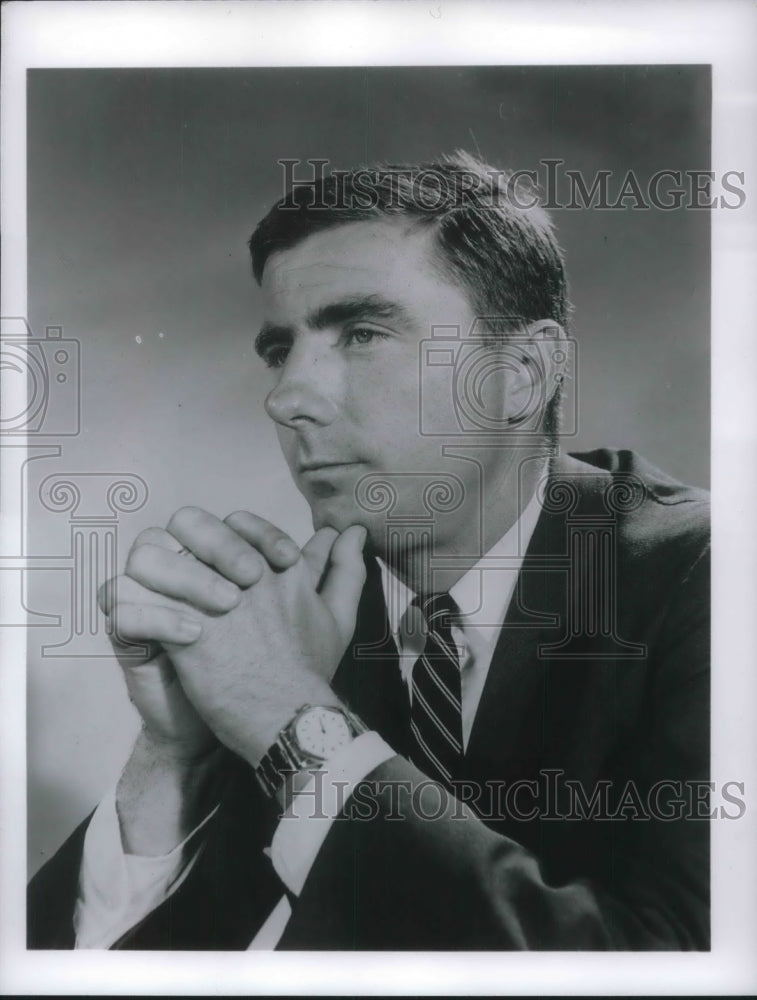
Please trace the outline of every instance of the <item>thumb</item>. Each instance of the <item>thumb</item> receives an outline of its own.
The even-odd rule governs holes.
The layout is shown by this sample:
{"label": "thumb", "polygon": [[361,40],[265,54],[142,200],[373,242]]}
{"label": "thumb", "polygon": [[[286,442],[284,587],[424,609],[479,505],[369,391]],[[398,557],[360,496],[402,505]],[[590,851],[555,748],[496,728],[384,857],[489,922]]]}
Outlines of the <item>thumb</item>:
{"label": "thumb", "polygon": [[338,536],[337,531],[329,526],[318,530],[302,548],[301,553],[309,570],[314,588],[318,588],[322,578],[333,546]]}
{"label": "thumb", "polygon": [[198,755],[215,743],[214,737],[185,694],[170,660],[164,650],[150,661],[122,668],[129,697],[141,716],[148,731],[159,740],[180,746],[185,753],[189,750]]}
{"label": "thumb", "polygon": [[348,642],[354,631],[358,604],[366,578],[366,572],[362,552],[367,536],[366,530],[362,525],[348,527],[336,540],[331,550],[330,565],[320,590],[321,595],[336,621],[343,642]]}

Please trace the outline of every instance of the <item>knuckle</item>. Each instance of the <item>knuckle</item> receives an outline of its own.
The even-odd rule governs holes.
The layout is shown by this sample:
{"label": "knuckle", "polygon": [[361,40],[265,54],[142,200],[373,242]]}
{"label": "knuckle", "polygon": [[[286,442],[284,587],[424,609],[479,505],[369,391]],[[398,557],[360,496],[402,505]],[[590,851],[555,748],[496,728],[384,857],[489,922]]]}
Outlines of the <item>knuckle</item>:
{"label": "knuckle", "polygon": [[134,540],[133,547],[139,547],[148,544],[159,544],[159,540],[163,539],[166,533],[163,529],[152,526],[141,530]]}
{"label": "knuckle", "polygon": [[176,530],[180,532],[191,530],[207,515],[201,508],[193,506],[184,506],[176,511],[171,517],[168,523],[168,531],[173,534]]}
{"label": "knuckle", "polygon": [[98,602],[102,611],[107,614],[112,614],[120,600],[124,600],[124,593],[129,590],[129,585],[131,582],[126,576],[115,576],[106,581],[99,589],[98,594]]}
{"label": "knuckle", "polygon": [[267,546],[272,546],[282,539],[287,539],[288,536],[276,526],[267,521],[262,524],[262,543]]}
{"label": "knuckle", "polygon": [[260,539],[259,548],[269,556],[278,557],[286,556],[290,555],[290,550],[295,548],[299,549],[287,533],[283,531],[274,525],[266,522],[261,534]]}
{"label": "knuckle", "polygon": [[98,606],[104,611],[110,602],[110,599],[115,590],[117,577],[112,577],[107,580],[98,588],[97,595]]}
{"label": "knuckle", "polygon": [[209,601],[214,608],[226,611],[236,606],[242,591],[236,585],[224,578],[219,576],[212,580],[207,589],[205,599]]}
{"label": "knuckle", "polygon": [[112,609],[111,618],[114,629],[114,633],[117,637],[128,638],[133,634],[133,620],[132,609],[127,605],[117,605]]}
{"label": "knuckle", "polygon": [[249,524],[254,516],[250,512],[242,510],[238,510],[231,513],[224,519],[224,523],[233,529],[242,528]]}
{"label": "knuckle", "polygon": [[123,575],[113,579],[111,588],[109,592],[112,604],[135,602],[144,589],[139,584],[130,577]]}
{"label": "knuckle", "polygon": [[140,605],[132,604],[124,604],[118,606],[116,618],[116,630],[118,634],[132,639],[139,638],[145,638],[148,624],[148,618],[147,609]]}
{"label": "knuckle", "polygon": [[232,572],[240,574],[244,576],[250,573],[259,573],[262,568],[262,559],[255,549],[251,546],[246,546],[244,549],[233,554],[230,568]]}
{"label": "knuckle", "polygon": [[152,545],[146,544],[132,549],[127,558],[125,569],[125,574],[132,577],[139,576],[143,574],[150,564],[152,559],[151,555]]}

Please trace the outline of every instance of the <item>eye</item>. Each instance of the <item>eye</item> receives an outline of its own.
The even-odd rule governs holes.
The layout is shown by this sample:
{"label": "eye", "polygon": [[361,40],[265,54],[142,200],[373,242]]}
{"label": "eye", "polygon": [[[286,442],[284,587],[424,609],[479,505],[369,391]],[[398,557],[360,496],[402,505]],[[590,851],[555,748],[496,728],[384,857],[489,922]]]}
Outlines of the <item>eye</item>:
{"label": "eye", "polygon": [[346,340],[351,344],[362,346],[369,344],[375,339],[386,339],[388,335],[379,330],[363,326],[350,328],[345,334]]}
{"label": "eye", "polygon": [[273,369],[282,367],[286,361],[290,350],[290,345],[280,344],[274,344],[267,348],[263,354],[263,358],[267,367]]}

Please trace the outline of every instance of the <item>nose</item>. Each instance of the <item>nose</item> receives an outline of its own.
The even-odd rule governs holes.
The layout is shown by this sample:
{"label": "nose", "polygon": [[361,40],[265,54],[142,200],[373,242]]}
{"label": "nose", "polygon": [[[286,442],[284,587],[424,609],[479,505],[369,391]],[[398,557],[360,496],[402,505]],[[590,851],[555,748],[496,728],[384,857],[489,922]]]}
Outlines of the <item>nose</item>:
{"label": "nose", "polygon": [[294,429],[307,425],[329,425],[338,415],[339,385],[339,375],[325,352],[298,339],[292,346],[282,369],[280,379],[265,399],[265,410],[277,424]]}

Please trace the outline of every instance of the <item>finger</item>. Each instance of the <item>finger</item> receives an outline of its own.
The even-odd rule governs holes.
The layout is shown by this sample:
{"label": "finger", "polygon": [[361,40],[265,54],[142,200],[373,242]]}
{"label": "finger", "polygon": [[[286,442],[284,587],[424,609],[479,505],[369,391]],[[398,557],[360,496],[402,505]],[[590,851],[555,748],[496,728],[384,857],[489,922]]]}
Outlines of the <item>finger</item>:
{"label": "finger", "polygon": [[130,577],[121,575],[108,580],[98,589],[98,603],[101,611],[108,616],[119,602],[134,604],[153,604],[157,606],[168,606],[179,612],[188,610],[182,602],[176,601],[164,595],[156,593]]}
{"label": "finger", "polygon": [[167,607],[119,602],[114,608],[109,622],[117,641],[121,643],[150,640],[156,642],[168,642],[180,645],[189,645],[202,635],[202,624],[197,618],[180,611]]}
{"label": "finger", "polygon": [[144,661],[151,661],[160,650],[159,644],[155,642],[147,642],[147,637],[140,636],[137,640],[120,636],[115,631],[114,620],[119,603],[126,605],[153,605],[159,608],[170,608],[180,615],[188,610],[185,604],[157,594],[138,583],[130,577],[120,576],[109,579],[98,591],[98,603],[106,618],[106,631],[119,662],[125,659],[129,662],[121,664],[125,666],[133,664],[135,657]]}
{"label": "finger", "polygon": [[361,526],[352,526],[344,531],[335,541],[331,550],[329,567],[319,592],[335,618],[341,636],[344,642],[348,642],[354,631],[358,605],[366,577],[363,549],[367,535],[366,529]]}
{"label": "finger", "polygon": [[116,634],[111,614],[119,599],[126,603],[150,603],[150,599],[157,600],[157,596],[128,577],[121,576],[110,579],[98,589],[98,604],[105,617],[106,632],[119,662],[126,660],[130,665],[136,659],[143,661],[151,661],[160,651],[160,644],[141,641],[127,641]]}
{"label": "finger", "polygon": [[334,528],[327,527],[317,530],[301,551],[309,570],[314,586],[318,587],[322,579],[332,548],[338,536],[338,532]]}
{"label": "finger", "polygon": [[160,546],[171,551],[179,552],[182,547],[181,543],[166,530],[158,527],[148,527],[138,534],[133,544],[132,548],[147,544]]}
{"label": "finger", "polygon": [[168,656],[163,651],[149,662],[135,665],[124,664],[124,675],[129,697],[139,711],[149,731],[164,741],[168,741],[175,749],[185,751],[191,747],[195,754],[210,749],[215,743],[215,739],[184,693]]}
{"label": "finger", "polygon": [[[151,688],[157,688],[159,692],[166,692],[180,685],[173,666],[167,654],[162,648],[158,646],[156,654],[148,661],[134,664],[123,664],[123,670],[130,701],[138,706],[155,701]],[[147,687],[147,698],[144,691]]]}
{"label": "finger", "polygon": [[247,511],[237,511],[225,517],[225,523],[259,551],[273,568],[286,569],[298,561],[300,554],[300,549],[290,536],[265,519]]}
{"label": "finger", "polygon": [[237,605],[241,597],[241,590],[234,584],[202,562],[153,544],[147,543],[132,549],[127,562],[126,575],[149,590],[187,603],[201,610],[218,613],[227,612]]}
{"label": "finger", "polygon": [[204,510],[194,507],[185,507],[175,513],[169,521],[168,532],[201,561],[214,568],[229,581],[241,587],[251,586],[259,580],[264,568],[260,555],[247,541],[230,526]]}
{"label": "finger", "polygon": [[130,667],[135,664],[149,664],[164,651],[159,643],[143,641],[127,641],[116,634],[115,627],[111,618],[106,616],[106,631],[117,660],[125,668]]}

